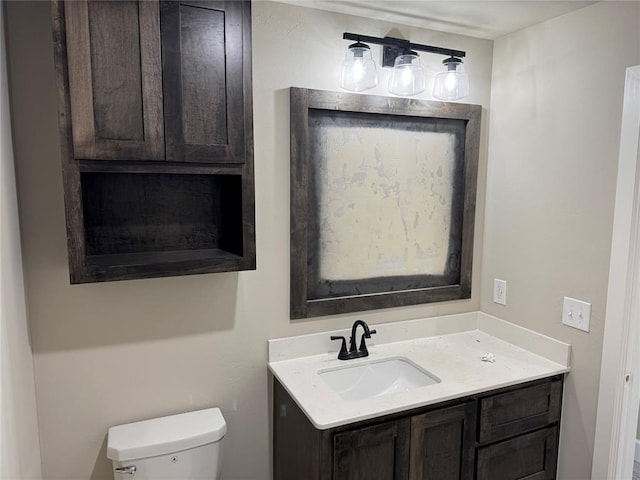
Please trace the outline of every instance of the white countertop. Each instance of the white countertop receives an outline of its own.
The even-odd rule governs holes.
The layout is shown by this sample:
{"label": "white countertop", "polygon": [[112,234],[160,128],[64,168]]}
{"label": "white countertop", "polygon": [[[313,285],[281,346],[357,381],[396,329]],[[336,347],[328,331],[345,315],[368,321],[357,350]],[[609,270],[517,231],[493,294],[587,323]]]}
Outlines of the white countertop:
{"label": "white countertop", "polygon": [[[389,332],[389,337],[408,336],[417,329],[439,328],[438,323],[457,324],[458,332],[376,344],[369,340],[369,357],[346,361],[338,360],[336,351],[288,358],[280,350],[285,346],[289,348],[297,343],[309,345],[337,332],[270,341],[270,356],[269,369],[305,413],[314,426],[320,430],[393,413],[568,372],[569,366],[570,346],[518,326],[478,312],[469,314],[382,325],[370,325],[379,331],[372,339],[378,342],[385,341],[380,335]],[[344,400],[319,376],[317,371],[369,362],[390,357],[404,357],[441,379],[441,383],[357,401]],[[495,363],[484,362],[479,359],[485,353],[495,354]],[[337,348],[340,342],[335,342],[332,348]],[[511,343],[498,337],[508,338]]]}

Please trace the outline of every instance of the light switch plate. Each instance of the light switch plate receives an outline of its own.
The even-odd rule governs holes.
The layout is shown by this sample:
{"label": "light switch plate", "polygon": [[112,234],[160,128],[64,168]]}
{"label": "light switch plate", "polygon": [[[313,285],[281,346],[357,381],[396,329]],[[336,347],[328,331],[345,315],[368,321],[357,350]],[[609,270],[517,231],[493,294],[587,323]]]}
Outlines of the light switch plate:
{"label": "light switch plate", "polygon": [[591,304],[586,302],[568,297],[564,297],[562,319],[562,323],[577,329],[589,332],[589,328],[591,311]]}

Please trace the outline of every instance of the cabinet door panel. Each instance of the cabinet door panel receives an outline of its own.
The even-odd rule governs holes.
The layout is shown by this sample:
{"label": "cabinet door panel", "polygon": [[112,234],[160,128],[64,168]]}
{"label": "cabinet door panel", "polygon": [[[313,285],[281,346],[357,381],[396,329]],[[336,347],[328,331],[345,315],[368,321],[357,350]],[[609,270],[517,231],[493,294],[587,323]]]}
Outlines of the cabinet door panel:
{"label": "cabinet door panel", "polygon": [[249,7],[246,2],[201,1],[161,2],[161,12],[164,102],[167,158],[171,161],[229,163],[243,163],[245,158],[245,122],[244,103],[244,87],[245,75],[243,61],[243,40],[244,18]]}
{"label": "cabinet door panel", "polygon": [[225,57],[225,14],[221,10],[203,9],[187,5],[179,5],[181,27],[182,65],[183,122],[185,143],[192,145],[206,145],[227,144],[227,139]]}
{"label": "cabinet door panel", "polygon": [[475,414],[474,401],[464,404],[411,417],[411,427],[410,480],[457,480],[473,478],[473,467],[475,424]]}
{"label": "cabinet door panel", "polygon": [[404,419],[393,422],[336,434],[334,438],[334,469],[333,480],[408,480],[408,465],[409,419]]}
{"label": "cabinet door panel", "polygon": [[164,160],[164,135],[163,131],[159,17],[158,2],[114,1],[65,1],[66,33],[74,157],[80,159],[127,160]]}
{"label": "cabinet door panel", "polygon": [[557,427],[554,426],[479,449],[477,460],[477,480],[550,480],[555,479],[557,463]]}

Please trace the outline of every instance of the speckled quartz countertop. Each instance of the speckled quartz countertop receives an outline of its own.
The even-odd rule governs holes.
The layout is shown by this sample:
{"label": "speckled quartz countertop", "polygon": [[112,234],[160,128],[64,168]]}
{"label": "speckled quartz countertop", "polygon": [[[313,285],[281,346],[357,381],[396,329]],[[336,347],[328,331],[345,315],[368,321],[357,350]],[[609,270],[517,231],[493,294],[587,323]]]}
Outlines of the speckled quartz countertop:
{"label": "speckled quartz countertop", "polygon": [[[269,369],[305,413],[316,428],[325,429],[393,413],[568,372],[569,368],[570,346],[566,344],[480,312],[465,314],[370,326],[379,332],[368,342],[370,354],[367,358],[343,361],[337,359],[338,342],[331,343],[328,337],[332,334],[344,335],[348,331],[332,332],[269,341]],[[342,399],[317,372],[324,370],[372,362],[391,357],[403,357],[440,379],[440,383],[356,401]],[[496,357],[493,363],[481,361],[481,355],[491,353]]]}

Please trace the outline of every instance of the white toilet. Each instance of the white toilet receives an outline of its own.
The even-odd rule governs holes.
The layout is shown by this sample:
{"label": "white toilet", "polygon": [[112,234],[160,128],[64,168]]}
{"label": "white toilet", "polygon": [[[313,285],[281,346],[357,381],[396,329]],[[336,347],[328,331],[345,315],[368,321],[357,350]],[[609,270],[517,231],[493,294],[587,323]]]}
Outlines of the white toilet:
{"label": "white toilet", "polygon": [[218,480],[220,475],[223,438],[227,430],[225,421],[219,408],[211,408],[203,410],[163,417],[117,426],[110,428],[108,434],[107,457],[113,461],[114,480]]}

